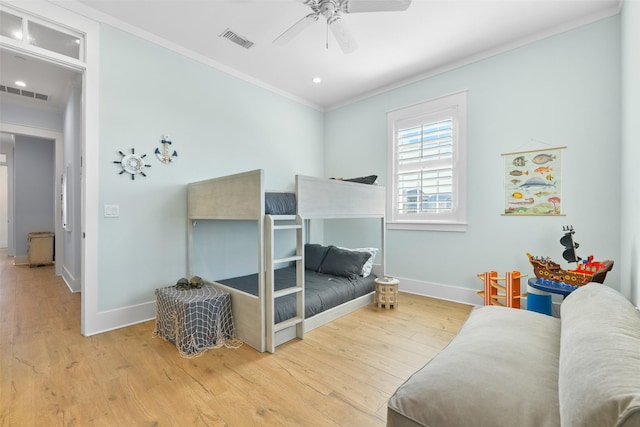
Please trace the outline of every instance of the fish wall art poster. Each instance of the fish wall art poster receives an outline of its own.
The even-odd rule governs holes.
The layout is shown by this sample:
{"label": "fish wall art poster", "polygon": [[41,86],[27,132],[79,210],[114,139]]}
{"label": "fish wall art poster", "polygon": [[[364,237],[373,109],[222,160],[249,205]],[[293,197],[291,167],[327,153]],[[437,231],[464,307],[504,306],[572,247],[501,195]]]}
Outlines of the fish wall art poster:
{"label": "fish wall art poster", "polygon": [[505,202],[503,215],[517,216],[522,215],[543,215],[547,216],[562,215],[562,168],[561,155],[563,147],[517,152],[503,154],[505,165]]}

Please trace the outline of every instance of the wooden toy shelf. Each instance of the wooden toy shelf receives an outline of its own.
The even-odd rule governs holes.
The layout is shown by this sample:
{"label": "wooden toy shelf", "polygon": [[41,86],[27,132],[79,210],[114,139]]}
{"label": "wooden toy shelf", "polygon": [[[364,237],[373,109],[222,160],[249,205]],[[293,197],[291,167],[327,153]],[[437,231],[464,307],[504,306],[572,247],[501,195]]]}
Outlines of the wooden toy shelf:
{"label": "wooden toy shelf", "polygon": [[520,294],[520,279],[527,276],[521,275],[519,271],[515,270],[506,273],[505,277],[498,277],[497,272],[493,271],[484,272],[477,275],[478,278],[484,282],[484,289],[477,292],[484,300],[484,305],[495,305],[513,308],[520,308],[520,300],[527,297],[528,293]]}

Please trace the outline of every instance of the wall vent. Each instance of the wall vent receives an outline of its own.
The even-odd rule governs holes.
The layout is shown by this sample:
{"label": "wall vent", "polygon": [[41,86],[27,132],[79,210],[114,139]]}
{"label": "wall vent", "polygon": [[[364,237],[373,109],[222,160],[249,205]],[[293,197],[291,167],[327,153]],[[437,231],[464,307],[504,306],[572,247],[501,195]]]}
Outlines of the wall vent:
{"label": "wall vent", "polygon": [[48,95],[35,92],[26,90],[22,90],[18,88],[13,87],[4,85],[0,85],[0,92],[4,92],[17,95],[21,95],[30,98],[44,101],[48,101],[49,96]]}
{"label": "wall vent", "polygon": [[227,39],[236,44],[246,49],[250,48],[255,44],[244,37],[243,37],[234,32],[228,28],[219,36]]}

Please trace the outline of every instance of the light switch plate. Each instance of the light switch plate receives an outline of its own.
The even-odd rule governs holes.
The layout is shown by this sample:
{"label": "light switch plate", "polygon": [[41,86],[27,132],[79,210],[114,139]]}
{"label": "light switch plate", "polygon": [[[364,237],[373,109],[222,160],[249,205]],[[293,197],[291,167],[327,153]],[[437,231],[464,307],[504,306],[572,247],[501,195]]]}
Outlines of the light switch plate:
{"label": "light switch plate", "polygon": [[119,217],[119,205],[104,205],[104,217],[111,217],[111,218],[115,217]]}

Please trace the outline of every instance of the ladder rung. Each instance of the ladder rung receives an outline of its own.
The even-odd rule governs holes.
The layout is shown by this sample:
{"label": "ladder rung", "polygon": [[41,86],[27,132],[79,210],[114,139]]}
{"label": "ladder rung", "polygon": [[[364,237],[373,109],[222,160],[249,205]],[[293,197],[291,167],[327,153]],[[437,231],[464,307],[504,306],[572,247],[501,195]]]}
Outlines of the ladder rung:
{"label": "ladder rung", "polygon": [[290,257],[281,258],[273,259],[272,262],[274,264],[284,263],[287,262],[298,261],[302,260],[302,257],[300,256],[292,256]]}
{"label": "ladder rung", "polygon": [[297,224],[292,224],[288,225],[274,225],[273,228],[275,230],[297,229],[302,229],[302,226]]}
{"label": "ladder rung", "polygon": [[303,321],[302,317],[297,316],[297,317],[292,318],[281,322],[274,325],[274,332],[276,332],[294,325],[296,325],[302,322]]}
{"label": "ladder rung", "polygon": [[302,291],[302,287],[292,286],[294,287],[286,288],[281,290],[275,291],[273,294],[275,299],[276,298],[294,293],[298,293]]}
{"label": "ladder rung", "polygon": [[276,221],[293,220],[296,220],[296,215],[266,215],[269,216],[273,219],[274,223]]}

